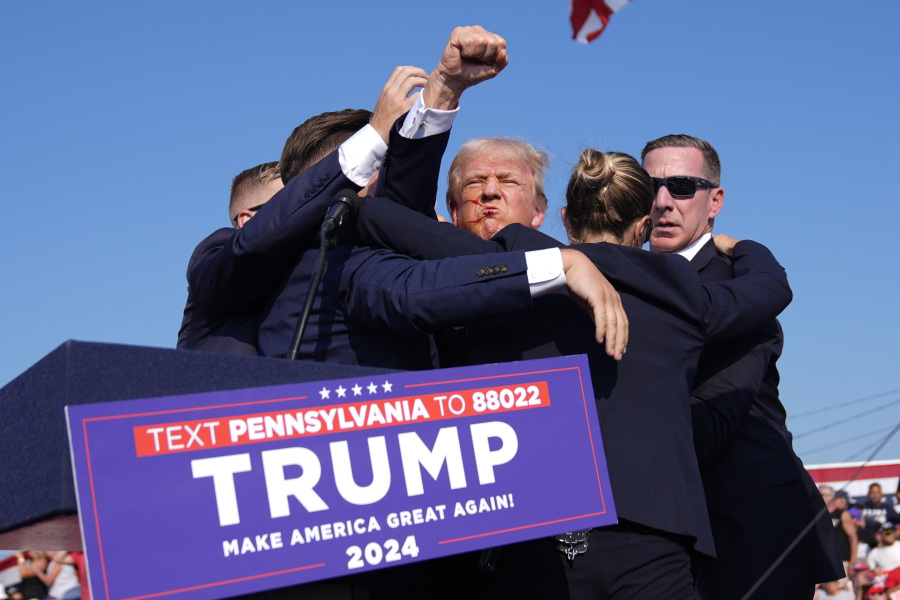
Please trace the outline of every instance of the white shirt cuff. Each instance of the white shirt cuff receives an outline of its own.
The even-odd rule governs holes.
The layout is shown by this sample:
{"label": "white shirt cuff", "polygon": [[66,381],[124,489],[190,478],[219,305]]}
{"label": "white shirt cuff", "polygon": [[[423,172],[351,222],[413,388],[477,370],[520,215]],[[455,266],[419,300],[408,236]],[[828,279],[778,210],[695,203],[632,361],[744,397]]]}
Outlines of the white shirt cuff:
{"label": "white shirt cuff", "polygon": [[387,150],[387,146],[381,137],[371,125],[367,124],[339,147],[339,162],[344,175],[360,187],[364,187],[380,168]]}
{"label": "white shirt cuff", "polygon": [[553,292],[565,287],[567,283],[560,249],[556,248],[534,251],[525,252],[528,282],[532,298]]}
{"label": "white shirt cuff", "polygon": [[408,113],[400,130],[400,135],[408,139],[418,139],[446,132],[451,128],[460,107],[452,110],[443,110],[425,107],[421,92],[417,97],[415,103]]}

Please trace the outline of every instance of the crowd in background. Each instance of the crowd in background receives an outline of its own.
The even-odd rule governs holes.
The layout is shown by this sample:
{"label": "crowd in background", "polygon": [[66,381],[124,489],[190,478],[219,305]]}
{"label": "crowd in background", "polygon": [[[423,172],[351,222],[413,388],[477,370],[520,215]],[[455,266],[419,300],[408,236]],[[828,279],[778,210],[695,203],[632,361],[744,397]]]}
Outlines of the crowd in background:
{"label": "crowd in background", "polygon": [[45,599],[62,600],[90,600],[87,583],[87,574],[83,552],[29,550],[16,552],[14,555],[17,561],[18,581],[6,587],[0,584],[0,599],[21,600]]}
{"label": "crowd in background", "polygon": [[851,497],[844,491],[835,491],[831,486],[823,485],[818,488],[827,505],[839,544],[847,577],[840,580],[823,584],[817,592],[816,600],[860,600],[867,597],[876,600],[900,597],[900,544],[895,543],[900,532],[900,481],[893,496],[884,496],[882,486],[877,482],[870,485],[867,495],[863,497]]}

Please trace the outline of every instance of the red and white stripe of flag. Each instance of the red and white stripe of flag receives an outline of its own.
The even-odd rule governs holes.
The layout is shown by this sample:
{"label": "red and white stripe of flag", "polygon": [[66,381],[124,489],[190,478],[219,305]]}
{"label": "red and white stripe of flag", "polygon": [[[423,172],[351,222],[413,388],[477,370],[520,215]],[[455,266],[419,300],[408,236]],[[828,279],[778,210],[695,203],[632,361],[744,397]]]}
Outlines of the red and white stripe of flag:
{"label": "red and white stripe of flag", "polygon": [[610,15],[618,11],[630,2],[630,0],[570,0],[570,19],[573,29],[573,39],[582,43],[588,43],[599,37],[609,22]]}

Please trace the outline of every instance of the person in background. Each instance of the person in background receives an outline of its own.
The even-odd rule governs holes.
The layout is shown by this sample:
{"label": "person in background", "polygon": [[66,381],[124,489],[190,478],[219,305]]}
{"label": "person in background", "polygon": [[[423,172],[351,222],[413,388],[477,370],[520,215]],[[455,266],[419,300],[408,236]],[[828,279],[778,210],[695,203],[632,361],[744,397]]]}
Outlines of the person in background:
{"label": "person in background", "polygon": [[[832,522],[837,538],[846,575],[850,577],[851,566],[856,563],[858,550],[857,524],[849,512],[849,497],[846,492],[842,491],[835,493],[829,485],[818,486],[822,497],[829,509]],[[846,582],[847,578],[841,578],[840,583]]]}
{"label": "person in background", "polygon": [[885,586],[881,584],[873,584],[866,593],[866,600],[889,600]]}
{"label": "person in background", "polygon": [[893,505],[884,497],[881,484],[877,482],[872,482],[869,487],[866,500],[861,503],[865,528],[871,531],[878,531],[884,524],[889,523],[895,525],[900,524],[900,515],[894,509]]}
{"label": "person in background", "polygon": [[27,600],[34,598],[44,598],[47,594],[47,587],[37,575],[37,571],[45,572],[47,565],[47,558],[44,552],[40,551],[30,551],[27,556],[22,552],[15,553],[18,563],[18,570],[22,581],[9,590],[11,597],[15,598],[17,594],[21,594],[20,598]]}
{"label": "person in background", "polygon": [[893,503],[893,508],[897,519],[900,520],[900,479],[898,479],[897,488],[892,499]]}
{"label": "person in background", "polygon": [[70,551],[68,554],[68,559],[74,567],[78,576],[81,588],[81,595],[80,600],[91,600],[90,590],[86,565],[85,554],[81,551]]}
{"label": "person in background", "polygon": [[815,596],[815,600],[856,600],[856,594],[839,581],[825,582],[817,591]]}
{"label": "person in background", "polygon": [[79,600],[81,596],[81,589],[78,575],[66,551],[51,551],[46,553],[50,561],[45,572],[35,570],[36,576],[49,588],[45,600]]}
{"label": "person in background", "polygon": [[881,526],[880,533],[881,540],[879,546],[870,551],[867,557],[867,563],[872,571],[877,575],[900,568],[900,544],[897,543],[897,533],[895,527],[892,523],[888,522]]}
{"label": "person in background", "polygon": [[895,569],[888,572],[881,583],[885,589],[886,594],[889,596],[893,595],[895,592],[900,591],[900,569]]}

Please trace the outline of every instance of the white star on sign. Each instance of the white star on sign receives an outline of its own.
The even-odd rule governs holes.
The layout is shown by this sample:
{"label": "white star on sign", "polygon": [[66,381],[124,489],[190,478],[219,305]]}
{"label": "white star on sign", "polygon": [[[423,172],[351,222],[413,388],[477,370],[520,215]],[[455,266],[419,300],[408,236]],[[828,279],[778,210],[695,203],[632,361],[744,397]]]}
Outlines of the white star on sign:
{"label": "white star on sign", "polygon": [[384,384],[382,386],[384,390],[384,392],[391,392],[392,390],[392,384],[390,383],[386,380]]}
{"label": "white star on sign", "polygon": [[336,390],[337,393],[339,398],[341,398],[345,397],[347,391],[343,386],[339,386]]}
{"label": "white star on sign", "polygon": [[355,384],[352,389],[353,393],[354,396],[358,396],[361,395],[362,388],[357,384]]}
{"label": "white star on sign", "polygon": [[369,394],[374,394],[377,392],[377,388],[378,386],[372,382],[370,382],[370,383],[367,387]]}
{"label": "white star on sign", "polygon": [[330,392],[331,391],[324,387],[319,391],[322,400],[330,398]]}

